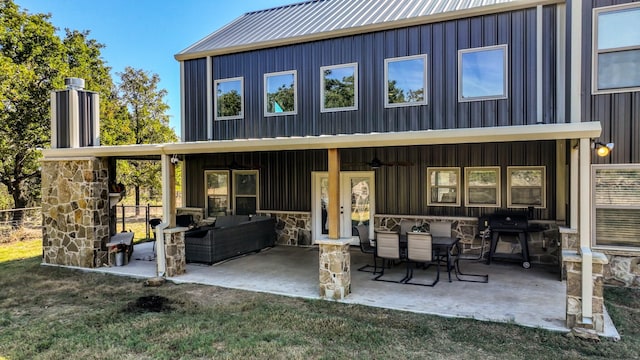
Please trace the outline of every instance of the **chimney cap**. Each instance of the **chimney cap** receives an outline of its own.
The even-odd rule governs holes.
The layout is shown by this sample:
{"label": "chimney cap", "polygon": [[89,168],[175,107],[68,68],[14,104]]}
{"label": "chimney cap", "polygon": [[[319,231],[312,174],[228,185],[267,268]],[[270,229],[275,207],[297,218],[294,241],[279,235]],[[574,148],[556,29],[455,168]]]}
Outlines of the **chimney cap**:
{"label": "chimney cap", "polygon": [[65,78],[64,82],[67,87],[67,89],[72,90],[83,90],[85,86],[85,80],[81,78],[77,78],[71,77],[73,78]]}

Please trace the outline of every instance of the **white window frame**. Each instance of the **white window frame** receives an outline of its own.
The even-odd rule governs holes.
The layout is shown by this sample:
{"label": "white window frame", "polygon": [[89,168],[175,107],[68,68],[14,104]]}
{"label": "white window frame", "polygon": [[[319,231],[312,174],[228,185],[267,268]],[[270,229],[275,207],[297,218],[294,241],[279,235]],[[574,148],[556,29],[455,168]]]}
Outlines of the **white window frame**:
{"label": "white window frame", "polygon": [[[496,100],[507,99],[509,91],[508,84],[508,71],[509,67],[508,58],[508,45],[504,44],[491,46],[463,49],[458,50],[458,102],[467,102],[487,100]],[[497,95],[463,97],[463,76],[462,71],[463,59],[463,55],[468,53],[492,51],[497,49],[503,49],[503,60],[504,64],[503,71],[503,94]]]}
{"label": "white window frame", "polygon": [[[427,167],[427,206],[440,206],[459,207],[461,203],[460,187],[461,185],[461,174],[460,167]],[[452,171],[456,173],[457,180],[455,186],[438,186],[431,183],[431,174],[435,172],[439,172],[441,171]],[[431,196],[431,191],[433,187],[451,188],[455,189],[456,200],[454,203],[444,202],[433,202]]]}
{"label": "white window frame", "polygon": [[[244,77],[235,77],[233,78],[218,79],[214,81],[213,95],[214,101],[214,120],[218,121],[223,120],[244,119]],[[218,100],[217,89],[219,84],[229,82],[234,82],[236,81],[240,81],[240,87],[241,105],[240,114],[236,115],[228,116],[218,116]]]}
{"label": "white window frame", "polygon": [[636,206],[632,205],[628,206],[624,205],[602,205],[597,203],[596,192],[596,172],[601,169],[612,170],[636,170],[640,172],[640,164],[595,164],[591,166],[591,182],[592,186],[591,193],[593,201],[591,213],[591,240],[593,249],[606,250],[613,250],[635,252],[640,252],[640,242],[638,247],[633,246],[613,245],[597,245],[597,233],[596,224],[597,226],[596,213],[596,209],[618,209],[633,210],[637,209],[640,210],[640,203]]}
{"label": "white window frame", "polygon": [[[418,54],[420,55],[405,56],[401,57],[387,58],[384,59],[384,107],[387,108],[428,105],[428,59],[427,54]],[[405,61],[415,59],[423,59],[424,63],[424,75],[422,80],[424,84],[423,91],[423,100],[415,102],[393,103],[389,103],[388,83],[389,81],[388,67],[389,63]]]}
{"label": "white window frame", "polygon": [[[464,167],[465,179],[464,178],[465,185],[465,207],[501,207],[501,168],[498,166],[490,166],[488,167]],[[496,188],[496,197],[495,202],[491,203],[470,203],[469,190],[475,188]],[[480,171],[484,172],[491,171],[495,172],[496,176],[496,182],[495,186],[471,186],[469,183],[471,173],[475,171]]]}
{"label": "white window frame", "polygon": [[[237,207],[236,205],[238,197],[256,197],[256,212],[260,211],[260,185],[259,170],[232,170],[231,173],[233,204],[233,213],[237,215]],[[236,175],[239,174],[255,174],[256,178],[256,195],[237,195],[237,188]]]}
{"label": "white window frame", "polygon": [[231,184],[230,171],[226,170],[204,170],[204,193],[205,203],[204,201],[205,207],[205,218],[212,218],[209,215],[208,196],[207,192],[208,188],[207,180],[208,174],[213,173],[225,174],[227,177],[227,189],[226,200],[228,206],[226,212],[228,214],[232,213],[229,205],[231,205],[230,200],[230,193],[229,188]]}
{"label": "white window frame", "polygon": [[[546,166],[507,166],[507,207],[512,208],[527,208],[531,207],[539,209],[543,209],[546,208],[546,188],[547,184],[546,175]],[[529,204],[512,204],[512,189],[513,187],[511,183],[512,173],[515,170],[540,170],[542,183],[540,187],[541,189],[541,205]],[[538,188],[538,186],[532,186],[528,188]]]}
{"label": "white window frame", "polygon": [[[358,62],[353,63],[339,64],[338,65],[322,66],[320,69],[320,98],[321,112],[332,112],[347,111],[358,110]],[[346,107],[326,108],[325,105],[325,79],[324,72],[327,70],[340,69],[344,68],[353,68],[354,74],[354,105]]]}
{"label": "white window frame", "polygon": [[[297,115],[298,105],[297,77],[297,70],[289,70],[285,71],[268,73],[265,73],[263,79],[263,100],[264,104],[263,111],[265,117],[282,116],[289,115]],[[289,74],[293,75],[294,104],[294,111],[274,112],[268,112],[268,98],[267,94],[268,90],[267,82],[268,78],[274,76],[286,75]]]}
{"label": "white window frame", "polygon": [[600,54],[612,53],[624,51],[635,50],[640,51],[640,43],[630,46],[598,50],[598,37],[599,31],[598,20],[598,16],[604,13],[623,11],[633,9],[640,9],[640,4],[639,2],[602,7],[593,9],[592,22],[593,26],[592,41],[592,94],[604,94],[628,92],[640,91],[640,86],[604,89],[600,90],[598,87],[598,60]]}

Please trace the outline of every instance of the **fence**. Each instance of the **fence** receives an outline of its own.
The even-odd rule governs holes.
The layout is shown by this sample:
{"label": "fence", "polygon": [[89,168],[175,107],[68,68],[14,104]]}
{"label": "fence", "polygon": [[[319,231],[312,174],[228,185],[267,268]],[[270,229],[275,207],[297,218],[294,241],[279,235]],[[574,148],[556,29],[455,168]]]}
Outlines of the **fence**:
{"label": "fence", "polygon": [[150,219],[162,217],[162,205],[125,205],[123,204],[116,206],[116,231],[134,231],[134,239],[149,239],[153,237],[149,223]]}
{"label": "fence", "polygon": [[[4,237],[8,235],[18,227],[37,230],[42,228],[42,224],[41,207],[30,207],[32,208],[27,208],[4,210],[0,210],[0,236]],[[19,224],[19,221],[13,220],[15,211],[23,211],[22,220],[22,225]]]}

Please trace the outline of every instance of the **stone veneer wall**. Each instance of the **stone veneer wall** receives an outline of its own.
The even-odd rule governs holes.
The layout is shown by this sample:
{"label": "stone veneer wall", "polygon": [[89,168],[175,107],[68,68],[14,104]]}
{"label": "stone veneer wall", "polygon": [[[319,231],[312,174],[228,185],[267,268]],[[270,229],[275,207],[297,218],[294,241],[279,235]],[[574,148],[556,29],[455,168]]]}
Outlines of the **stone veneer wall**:
{"label": "stone veneer wall", "polygon": [[[375,229],[394,231],[399,231],[401,221],[405,220],[414,222],[418,225],[424,225],[428,228],[429,222],[452,222],[452,235],[461,238],[460,242],[464,254],[476,255],[477,256],[482,248],[481,240],[478,233],[478,218],[473,218],[430,216],[390,215],[375,215],[374,223]],[[531,263],[555,265],[559,265],[560,251],[560,238],[558,226],[554,221],[533,221],[535,222],[547,225],[548,229],[539,234],[533,233],[528,240],[530,259]],[[513,245],[500,241],[498,244],[497,253],[507,252],[516,253],[521,253],[520,243],[514,242]],[[484,253],[489,252],[489,247],[490,239],[485,239]]]}
{"label": "stone veneer wall", "polygon": [[[640,287],[640,254],[631,252],[608,250],[598,250],[606,255],[608,263],[604,265],[603,274],[605,284],[608,285],[622,287]],[[565,229],[562,234],[562,243],[563,249],[577,251],[579,246],[579,238],[576,231],[572,231]]]}
{"label": "stone veneer wall", "polygon": [[276,232],[277,236],[276,243],[279,245],[304,246],[312,246],[311,229],[311,213],[305,212],[284,212],[262,211],[258,211],[258,215],[270,216],[276,219]]}
{"label": "stone veneer wall", "polygon": [[604,312],[603,289],[604,279],[603,275],[604,267],[607,261],[606,257],[601,253],[593,253],[592,272],[593,285],[592,306],[592,324],[585,324],[581,322],[582,318],[582,257],[576,251],[570,250],[563,250],[563,266],[566,272],[567,293],[566,312],[566,324],[568,328],[581,327],[595,330],[599,332],[604,332]]}
{"label": "stone veneer wall", "polygon": [[171,277],[183,274],[186,272],[186,265],[185,248],[184,235],[187,228],[180,227],[176,228],[164,229],[164,243],[166,264],[165,262],[165,277]]}
{"label": "stone veneer wall", "polygon": [[351,262],[350,255],[350,240],[343,241],[341,240],[318,240],[319,248],[319,276],[320,296],[326,299],[341,300],[351,293],[351,270],[350,266]]}
{"label": "stone veneer wall", "polygon": [[92,268],[106,262],[106,249],[102,247],[109,241],[109,225],[108,162],[106,158],[85,158],[61,161],[46,160],[42,162],[42,205],[43,227],[43,263]]}

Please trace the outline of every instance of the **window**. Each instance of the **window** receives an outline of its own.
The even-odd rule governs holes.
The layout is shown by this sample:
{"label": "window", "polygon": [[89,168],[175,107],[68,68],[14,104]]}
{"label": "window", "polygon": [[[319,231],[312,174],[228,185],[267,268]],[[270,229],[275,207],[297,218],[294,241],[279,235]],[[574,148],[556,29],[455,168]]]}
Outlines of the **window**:
{"label": "window", "polygon": [[638,227],[638,219],[640,219],[640,164],[626,164],[622,165],[592,165],[594,203],[592,231],[596,235],[591,237],[594,245],[608,247],[635,247],[636,251],[640,243],[640,227]]}
{"label": "window", "polygon": [[297,74],[294,69],[293,71],[289,71],[274,73],[269,73],[264,75],[265,98],[264,111],[265,116],[292,115],[297,113]]}
{"label": "window", "polygon": [[255,214],[259,208],[258,205],[258,170],[235,170],[233,174],[234,202],[234,214],[241,215]]}
{"label": "window", "polygon": [[343,65],[325,66],[320,68],[321,76],[321,112],[356,110],[358,109],[358,67],[357,63],[352,63]]}
{"label": "window", "polygon": [[503,99],[507,98],[507,45],[500,45],[496,46],[458,50],[458,97],[459,101],[471,101],[495,99]]}
{"label": "window", "polygon": [[244,118],[243,83],[243,77],[237,78],[214,80],[214,87],[215,95],[214,100],[215,116],[215,120],[240,119]]}
{"label": "window", "polygon": [[593,18],[594,29],[593,40],[594,55],[593,60],[593,78],[592,87],[593,93],[605,93],[631,91],[640,91],[640,25],[640,2],[618,6],[613,6],[594,9]]}
{"label": "window", "polygon": [[545,166],[526,167],[522,166],[514,166],[512,167],[507,167],[507,174],[508,188],[507,197],[508,207],[515,208],[528,208],[526,207],[542,208],[546,208],[545,173]]}
{"label": "window", "polygon": [[459,188],[460,168],[427,168],[427,191],[428,197],[427,201],[428,205],[449,206],[460,206]]}
{"label": "window", "polygon": [[465,169],[465,205],[468,207],[500,207],[501,203],[500,198],[500,167],[470,167]]}
{"label": "window", "polygon": [[206,217],[213,217],[227,214],[229,207],[229,171],[205,171],[205,187],[206,197],[205,201],[206,207]]}
{"label": "window", "polygon": [[385,59],[385,85],[385,107],[393,107],[417,105],[423,105],[427,104],[427,94],[426,90],[427,78],[427,55],[416,55],[404,57]]}

